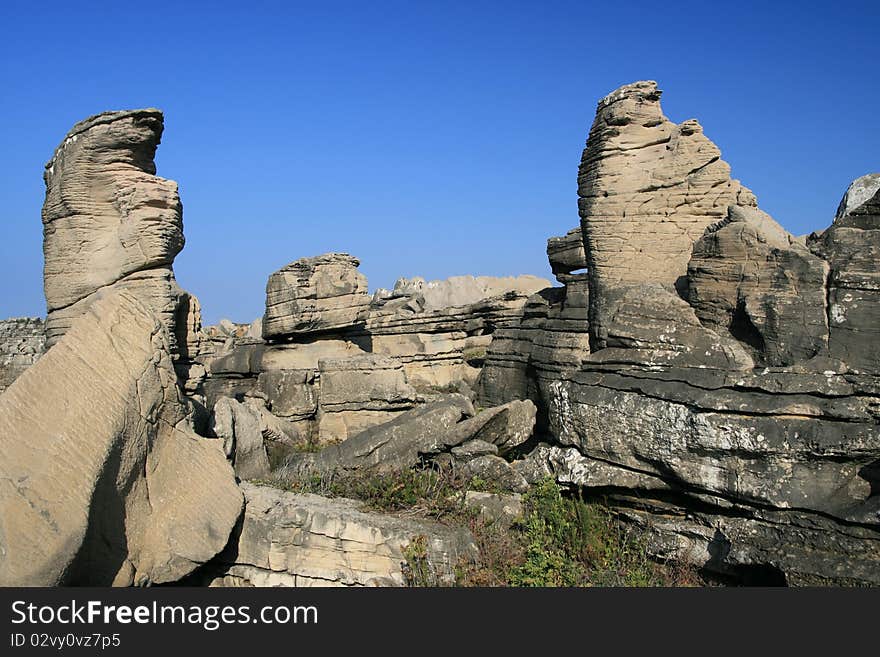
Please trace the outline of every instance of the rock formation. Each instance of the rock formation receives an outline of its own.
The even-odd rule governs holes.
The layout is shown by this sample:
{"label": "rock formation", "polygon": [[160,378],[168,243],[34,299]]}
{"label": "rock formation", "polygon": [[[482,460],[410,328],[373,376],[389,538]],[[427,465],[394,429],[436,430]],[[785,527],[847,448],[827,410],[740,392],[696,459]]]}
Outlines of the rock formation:
{"label": "rock formation", "polygon": [[843,360],[852,370],[874,374],[880,373],[880,250],[880,174],[872,174],[856,180],[846,192],[831,227],[819,235],[810,236],[809,244],[813,252],[827,260],[830,270],[827,289],[829,334],[828,347],[831,356]]}
{"label": "rock formation", "polygon": [[45,329],[43,319],[27,317],[25,318],[14,318],[0,321],[0,394],[23,372],[40,358],[45,348]]}
{"label": "rock formation", "polygon": [[366,511],[358,502],[292,493],[234,479],[271,479],[289,485],[356,473],[388,479],[406,469],[434,468],[509,494],[469,492],[462,499],[478,513],[509,525],[523,510],[520,494],[547,477],[611,505],[619,517],[642,529],[653,555],[687,561],[715,576],[765,584],[880,584],[880,173],[862,177],[849,186],[829,229],[796,239],[758,207],[694,119],[675,125],[662,115],[656,83],[637,81],[600,100],[578,173],[580,226],[547,242],[549,264],[561,287],[535,277],[404,279],[370,297],[357,259],[339,252],[295,261],[268,278],[265,317],[250,324],[222,323],[202,330],[197,299],[176,287],[171,262],[184,243],[176,184],[156,177],[153,156],[163,129],[157,110],[104,113],[76,125],[47,165],[44,225],[47,354],[43,355],[40,320],[0,322],[0,423],[0,584],[144,584],[180,581],[218,585],[399,585],[407,582],[406,564],[416,546],[438,583],[453,583],[457,566],[475,555],[470,533]]}
{"label": "rock formation", "polygon": [[453,466],[462,473],[464,481],[476,476],[501,488],[520,492],[526,488],[525,481],[501,456],[526,442],[533,434],[537,407],[530,401],[514,401],[502,406],[485,410],[476,414],[470,401],[461,395],[449,394],[424,404],[387,422],[367,429],[338,444],[326,447],[315,453],[301,453],[292,455],[278,475],[287,481],[348,471],[367,471],[391,474],[432,461],[441,466]]}
{"label": "rock formation", "polygon": [[55,585],[60,584],[123,585],[174,582],[222,551],[242,509],[242,498],[219,442],[195,436],[186,424],[186,410],[171,362],[168,333],[151,308],[126,291],[108,289],[99,293],[80,316],[73,321],[63,338],[0,396],[0,530],[0,585]]}
{"label": "rock formation", "polygon": [[189,309],[186,293],[177,286],[172,269],[173,260],[184,244],[181,204],[176,183],[156,176],[154,156],[163,132],[163,115],[158,109],[102,113],[75,125],[55,151],[45,170],[46,196],[42,212],[44,232],[44,286],[48,313],[46,321],[47,347],[55,344],[70,326],[73,320],[87,309],[97,292],[111,287],[132,290],[140,298],[149,301],[169,331],[173,352],[185,350],[186,335],[178,336],[178,325],[185,331],[185,316]]}
{"label": "rock formation", "polygon": [[846,194],[831,228],[806,240],[794,238],[757,207],[753,194],[729,178],[729,169],[694,120],[675,127],[660,113],[659,92],[652,81],[624,86],[600,102],[579,171],[580,214],[589,289],[589,318],[581,316],[580,331],[589,326],[591,340],[557,367],[552,367],[536,345],[551,338],[552,317],[564,306],[578,262],[570,233],[547,244],[552,266],[566,287],[531,297],[518,324],[494,338],[478,385],[479,403],[494,404],[526,395],[538,402],[546,443],[512,467],[532,483],[546,476],[609,500],[623,517],[643,527],[656,555],[683,559],[715,573],[761,583],[880,583],[880,508],[877,494],[880,453],[877,341],[880,208],[875,175],[858,180]]}
{"label": "rock formation", "polygon": [[408,547],[417,541],[421,542],[426,568],[434,585],[451,585],[455,583],[456,569],[475,558],[477,550],[469,533],[429,522],[405,519],[364,511],[361,503],[347,499],[329,499],[315,495],[298,495],[268,487],[242,484],[247,503],[240,532],[207,574],[207,584],[214,586],[402,586],[407,584]]}
{"label": "rock formation", "polygon": [[312,258],[304,258],[291,263],[270,276],[266,289],[266,311],[262,325],[264,339],[277,339],[311,333],[349,328],[364,322],[369,301],[366,277],[356,271],[360,261],[346,254],[331,253]]}

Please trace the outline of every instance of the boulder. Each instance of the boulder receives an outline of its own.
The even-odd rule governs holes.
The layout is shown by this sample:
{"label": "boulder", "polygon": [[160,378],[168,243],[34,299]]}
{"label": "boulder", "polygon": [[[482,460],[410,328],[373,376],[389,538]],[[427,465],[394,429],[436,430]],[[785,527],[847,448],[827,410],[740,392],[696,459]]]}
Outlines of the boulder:
{"label": "boulder", "polygon": [[581,228],[577,227],[571,230],[564,237],[552,237],[548,239],[546,250],[552,272],[559,281],[559,276],[586,269],[587,265],[587,258],[585,253]]}
{"label": "boulder", "polygon": [[364,323],[370,301],[366,278],[357,269],[359,260],[345,253],[329,253],[317,257],[305,258],[292,262],[270,276],[266,289],[266,310],[262,325],[263,339],[276,340],[286,337],[345,329]]}
{"label": "boulder", "polygon": [[523,511],[522,495],[517,493],[509,494],[502,494],[467,490],[465,496],[465,505],[478,513],[478,517],[488,524],[494,524],[507,528],[523,518]]}
{"label": "boulder", "polygon": [[51,350],[21,376],[0,397],[0,529],[0,586],[50,586],[62,584],[107,585],[157,584],[177,581],[221,552],[242,511],[242,496],[219,442],[197,436],[187,427],[186,412],[170,357],[170,339],[160,315],[129,292],[110,288],[98,293]]}
{"label": "boulder", "polygon": [[531,437],[535,426],[536,406],[531,400],[515,400],[506,404],[484,410],[473,417],[460,422],[453,430],[453,434],[448,441],[449,444],[462,445],[469,441],[481,441],[496,446],[496,452],[502,455],[519,446]]}
{"label": "boulder", "polygon": [[294,455],[280,473],[281,478],[343,470],[362,470],[393,471],[411,467],[419,463],[423,457],[446,451],[455,445],[449,443],[448,439],[454,427],[462,418],[473,414],[473,407],[467,399],[459,395],[447,395],[444,400],[430,402],[414,409],[400,414],[392,420],[370,428],[338,444],[326,446],[318,452]]}

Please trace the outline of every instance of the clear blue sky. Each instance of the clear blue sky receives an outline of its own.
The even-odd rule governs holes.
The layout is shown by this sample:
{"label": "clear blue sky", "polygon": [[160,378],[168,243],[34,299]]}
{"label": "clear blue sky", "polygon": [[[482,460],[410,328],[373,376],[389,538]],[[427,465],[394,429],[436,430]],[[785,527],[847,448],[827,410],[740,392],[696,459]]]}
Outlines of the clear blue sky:
{"label": "clear blue sky", "polygon": [[180,182],[187,245],[174,266],[181,284],[201,298],[206,323],[225,317],[244,322],[263,314],[265,280],[272,271],[297,258],[337,249],[359,256],[371,287],[390,286],[399,275],[441,278],[464,273],[547,275],[545,240],[577,225],[576,169],[598,99],[622,84],[645,78],[659,81],[665,113],[674,121],[697,117],[740,179],[757,194],[761,207],[797,235],[828,225],[846,185],[857,176],[880,169],[879,2],[870,2],[478,2],[166,2],[4,2],[0,8],[2,71],[0,194],[4,238],[0,244],[0,317],[43,314],[41,232],[42,168],[74,122],[103,110],[156,106],[166,111],[166,132],[157,155],[158,174]]}

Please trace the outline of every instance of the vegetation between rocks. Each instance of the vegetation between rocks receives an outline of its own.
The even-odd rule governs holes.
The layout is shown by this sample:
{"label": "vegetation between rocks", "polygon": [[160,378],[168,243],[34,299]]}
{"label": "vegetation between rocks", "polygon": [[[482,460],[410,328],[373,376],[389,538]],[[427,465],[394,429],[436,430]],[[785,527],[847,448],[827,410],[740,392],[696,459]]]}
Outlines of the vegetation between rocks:
{"label": "vegetation between rocks", "polygon": [[[461,586],[509,586],[532,587],[605,586],[645,587],[650,586],[696,586],[704,583],[693,569],[677,563],[659,563],[650,557],[644,540],[639,533],[624,524],[605,505],[568,494],[549,478],[523,495],[523,515],[511,525],[487,520],[465,503],[465,491],[500,492],[476,478],[464,482],[451,468],[427,467],[388,474],[344,471],[271,484],[295,493],[313,493],[331,497],[346,497],[362,501],[368,509],[380,512],[428,518],[449,526],[465,526],[471,531],[479,551],[477,562],[461,562],[457,569],[457,583]],[[403,570],[409,584],[415,586],[434,586],[437,582],[427,558],[427,537],[415,535],[404,551],[405,562]]]}

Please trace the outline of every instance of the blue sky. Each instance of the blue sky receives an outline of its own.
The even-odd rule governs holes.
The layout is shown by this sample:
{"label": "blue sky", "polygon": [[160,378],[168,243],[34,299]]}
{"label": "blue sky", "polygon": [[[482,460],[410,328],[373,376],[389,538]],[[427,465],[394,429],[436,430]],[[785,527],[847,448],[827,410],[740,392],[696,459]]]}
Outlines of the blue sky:
{"label": "blue sky", "polygon": [[0,212],[5,234],[0,246],[0,317],[43,314],[41,233],[42,167],[73,123],[103,110],[155,106],[166,111],[165,135],[157,155],[158,174],[180,182],[187,245],[174,264],[179,282],[201,299],[206,324],[225,316],[244,323],[262,314],[267,275],[292,260],[333,250],[356,254],[372,288],[391,285],[398,276],[548,274],[544,241],[577,225],[576,169],[598,99],[621,84],[655,78],[664,92],[663,109],[674,122],[697,117],[739,178],[757,194],[760,206],[796,235],[827,226],[849,181],[880,168],[880,86],[878,82],[880,3],[692,2],[268,2],[3,2],[0,11],[0,83],[5,92],[0,111]]}

